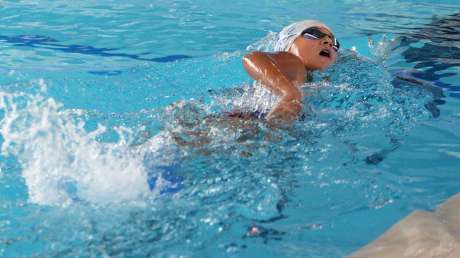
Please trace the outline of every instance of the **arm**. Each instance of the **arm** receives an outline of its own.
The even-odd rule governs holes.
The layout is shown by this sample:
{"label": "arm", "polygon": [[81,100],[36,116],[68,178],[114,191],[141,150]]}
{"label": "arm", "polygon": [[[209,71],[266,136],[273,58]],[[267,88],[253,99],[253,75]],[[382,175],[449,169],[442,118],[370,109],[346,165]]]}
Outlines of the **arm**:
{"label": "arm", "polygon": [[300,91],[298,87],[303,81],[305,73],[305,69],[301,61],[296,57],[290,53],[282,52],[273,54],[256,51],[245,55],[243,59],[243,64],[248,73],[254,80],[259,81],[270,90],[280,96],[280,100],[270,112],[268,116],[268,120],[279,120],[283,122],[289,122],[294,120],[299,114],[302,107]]}

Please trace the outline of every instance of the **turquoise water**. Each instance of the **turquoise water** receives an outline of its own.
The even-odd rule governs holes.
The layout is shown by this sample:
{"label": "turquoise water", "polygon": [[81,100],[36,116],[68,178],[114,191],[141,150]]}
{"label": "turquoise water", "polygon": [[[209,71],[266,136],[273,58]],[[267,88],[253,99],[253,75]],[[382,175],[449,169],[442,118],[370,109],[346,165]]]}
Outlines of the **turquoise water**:
{"label": "turquoise water", "polygon": [[[0,103],[2,152],[0,159],[0,257],[76,256],[233,257],[343,257],[372,240],[414,209],[431,209],[459,190],[460,126],[459,87],[460,19],[458,1],[358,1],[339,1],[225,2],[197,1],[138,1],[128,4],[117,1],[86,3],[39,1],[4,1],[0,3]],[[271,49],[272,34],[291,22],[306,18],[318,18],[328,23],[343,45],[338,63],[323,73],[315,74],[315,81],[304,86],[307,118],[288,129],[274,129],[260,121],[231,121],[221,114],[232,110],[265,110],[274,102],[273,95],[253,87],[241,64],[241,58],[248,49]]]}

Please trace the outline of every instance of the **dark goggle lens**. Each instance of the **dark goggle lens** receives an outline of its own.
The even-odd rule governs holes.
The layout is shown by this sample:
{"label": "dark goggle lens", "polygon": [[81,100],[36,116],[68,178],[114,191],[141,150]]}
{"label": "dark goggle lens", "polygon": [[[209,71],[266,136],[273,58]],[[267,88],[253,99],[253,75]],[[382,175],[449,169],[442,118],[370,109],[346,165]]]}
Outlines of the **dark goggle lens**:
{"label": "dark goggle lens", "polygon": [[329,36],[332,40],[334,49],[338,50],[340,48],[340,44],[336,38],[332,34],[330,35],[321,31],[319,28],[315,27],[311,27],[304,30],[301,34],[303,36],[307,34],[310,36],[312,36],[317,39],[321,39],[327,36]]}

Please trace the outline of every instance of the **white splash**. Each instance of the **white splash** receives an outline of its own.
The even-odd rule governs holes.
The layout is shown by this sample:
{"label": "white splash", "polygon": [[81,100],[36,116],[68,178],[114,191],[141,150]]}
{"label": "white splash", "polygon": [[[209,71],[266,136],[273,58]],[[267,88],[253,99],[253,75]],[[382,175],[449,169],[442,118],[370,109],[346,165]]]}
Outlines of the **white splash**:
{"label": "white splash", "polygon": [[379,62],[385,65],[385,61],[389,58],[393,51],[395,47],[399,45],[400,42],[398,38],[391,37],[387,37],[387,35],[383,35],[376,43],[370,36],[368,39],[368,43],[369,49],[371,53],[377,60]]}
{"label": "white splash", "polygon": [[[28,188],[29,200],[34,203],[52,205],[66,205],[76,201],[94,202],[101,203],[139,200],[149,194],[145,169],[143,163],[143,153],[130,147],[123,135],[129,133],[129,129],[119,128],[120,140],[114,143],[103,143],[95,139],[107,129],[100,125],[93,132],[87,132],[84,128],[85,124],[81,116],[81,111],[64,109],[63,105],[50,98],[44,98],[42,94],[10,93],[0,92],[0,113],[3,117],[0,122],[0,133],[3,138],[1,149],[3,155],[15,155],[22,167],[22,175]],[[38,83],[43,92],[47,87],[41,79]]]}

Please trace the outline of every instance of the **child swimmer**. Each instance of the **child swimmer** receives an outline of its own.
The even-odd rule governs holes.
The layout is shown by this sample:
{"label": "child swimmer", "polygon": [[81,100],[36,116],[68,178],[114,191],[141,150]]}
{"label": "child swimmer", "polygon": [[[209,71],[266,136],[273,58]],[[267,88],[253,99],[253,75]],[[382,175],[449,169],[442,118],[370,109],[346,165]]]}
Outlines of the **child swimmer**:
{"label": "child swimmer", "polygon": [[337,54],[340,44],[334,36],[330,28],[320,21],[312,20],[306,20],[291,24],[283,29],[278,36],[278,41],[275,47],[278,52],[263,52],[257,51],[246,54],[243,58],[243,63],[244,67],[248,73],[254,80],[258,81],[265,87],[280,97],[279,101],[271,110],[266,117],[269,122],[282,123],[291,123],[298,117],[302,108],[302,99],[300,88],[315,70],[324,70],[336,61]]}
{"label": "child swimmer", "polygon": [[[239,131],[241,136],[236,141],[241,142],[252,138],[251,135],[256,135],[259,130],[258,124],[250,121],[260,119],[267,121],[269,126],[282,127],[288,126],[299,118],[302,108],[302,98],[300,88],[310,78],[313,71],[325,69],[335,62],[340,45],[332,33],[330,28],[320,21],[312,20],[306,20],[291,24],[283,29],[278,35],[278,40],[275,46],[275,52],[265,52],[255,51],[244,56],[242,61],[245,69],[253,79],[280,97],[278,101],[268,114],[259,111],[247,113],[238,110],[218,115],[211,115],[190,123],[190,118],[186,124],[178,120],[179,126],[171,131],[174,141],[181,146],[197,147],[206,145],[212,141],[209,131],[211,127],[230,128]],[[208,126],[201,127],[203,124]]]}
{"label": "child swimmer", "polygon": [[[155,143],[161,143],[174,141],[178,146],[195,148],[206,146],[212,141],[209,129],[215,126],[239,131],[236,142],[244,142],[260,132],[259,127],[251,122],[252,118],[264,118],[268,123],[278,126],[290,124],[298,118],[302,109],[302,98],[300,88],[311,77],[311,73],[316,70],[324,70],[336,61],[337,53],[340,45],[329,28],[323,22],[312,20],[305,20],[287,26],[279,34],[275,49],[279,52],[263,52],[257,51],[246,54],[243,58],[243,66],[252,78],[280,97],[280,99],[267,115],[258,112],[247,114],[237,111],[231,112],[224,115],[208,116],[203,119],[178,119],[179,130],[171,130],[167,133],[162,133],[151,139]],[[159,193],[174,193],[180,190],[182,186],[182,178],[176,175],[177,161],[172,154],[172,160],[163,164],[158,162],[153,154],[148,171],[148,183],[151,190],[155,189],[159,175],[166,183],[166,187],[161,188]],[[161,146],[164,144],[151,144],[149,153],[158,153],[154,146]],[[207,125],[203,130],[199,125],[203,123]],[[242,151],[241,155],[251,155]]]}

